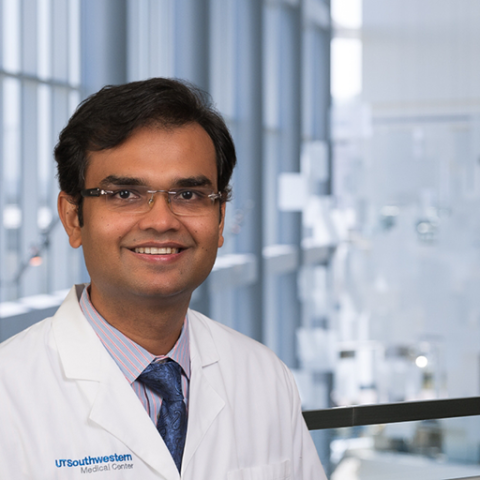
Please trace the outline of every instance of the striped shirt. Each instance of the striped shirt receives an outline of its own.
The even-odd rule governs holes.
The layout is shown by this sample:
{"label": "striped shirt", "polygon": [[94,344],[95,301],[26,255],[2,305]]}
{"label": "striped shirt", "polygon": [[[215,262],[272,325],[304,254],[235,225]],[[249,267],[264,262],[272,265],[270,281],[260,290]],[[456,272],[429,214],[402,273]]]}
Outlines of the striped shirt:
{"label": "striped shirt", "polygon": [[185,402],[188,410],[188,395],[190,375],[190,362],[189,335],[186,318],[179,338],[174,346],[167,355],[155,356],[133,341],[107,322],[97,311],[91,302],[87,287],[83,291],[80,300],[80,308],[101,341],[129,382],[152,420],[156,425],[162,402],[161,397],[136,379],[151,362],[164,362],[169,358],[177,362],[182,368],[182,385]]}

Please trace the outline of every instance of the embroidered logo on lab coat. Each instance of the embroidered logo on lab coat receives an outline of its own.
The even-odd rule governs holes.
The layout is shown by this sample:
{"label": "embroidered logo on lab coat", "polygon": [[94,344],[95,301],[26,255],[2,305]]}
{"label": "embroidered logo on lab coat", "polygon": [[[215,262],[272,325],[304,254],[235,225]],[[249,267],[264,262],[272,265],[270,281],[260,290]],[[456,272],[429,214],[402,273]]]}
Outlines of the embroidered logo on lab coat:
{"label": "embroidered logo on lab coat", "polygon": [[93,473],[101,471],[118,470],[126,470],[133,469],[134,465],[133,463],[126,463],[128,462],[132,462],[132,455],[128,454],[120,455],[116,453],[115,454],[104,456],[87,456],[81,459],[56,459],[55,464],[57,468],[67,467],[68,468],[80,468],[82,474]]}

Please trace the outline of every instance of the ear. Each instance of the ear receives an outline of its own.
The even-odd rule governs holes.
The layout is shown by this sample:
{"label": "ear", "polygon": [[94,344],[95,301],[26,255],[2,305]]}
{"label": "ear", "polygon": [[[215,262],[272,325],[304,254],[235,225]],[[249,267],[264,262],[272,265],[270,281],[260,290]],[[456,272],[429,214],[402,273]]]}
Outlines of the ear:
{"label": "ear", "polygon": [[69,243],[74,248],[79,248],[82,244],[81,229],[78,217],[78,208],[71,196],[62,191],[61,191],[58,197],[58,201],[57,203],[59,216],[66,232],[69,238]]}
{"label": "ear", "polygon": [[224,239],[223,234],[225,218],[226,208],[226,202],[222,202],[221,206],[220,207],[220,216],[219,231],[218,244],[218,248],[222,247],[224,243]]}

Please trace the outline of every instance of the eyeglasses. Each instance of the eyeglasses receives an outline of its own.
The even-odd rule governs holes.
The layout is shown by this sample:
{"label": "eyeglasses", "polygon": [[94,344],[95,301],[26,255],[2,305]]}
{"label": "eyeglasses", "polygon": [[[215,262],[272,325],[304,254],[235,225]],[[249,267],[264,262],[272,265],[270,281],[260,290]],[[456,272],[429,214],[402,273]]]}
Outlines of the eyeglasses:
{"label": "eyeglasses", "polygon": [[203,216],[208,215],[212,212],[214,203],[223,197],[222,192],[214,193],[201,188],[183,188],[175,191],[159,190],[151,190],[146,186],[130,186],[117,185],[108,190],[104,190],[99,188],[85,189],[81,191],[82,197],[104,197],[107,209],[121,213],[139,214],[148,212],[154,203],[154,197],[157,192],[166,195],[167,202],[173,214],[180,216]]}

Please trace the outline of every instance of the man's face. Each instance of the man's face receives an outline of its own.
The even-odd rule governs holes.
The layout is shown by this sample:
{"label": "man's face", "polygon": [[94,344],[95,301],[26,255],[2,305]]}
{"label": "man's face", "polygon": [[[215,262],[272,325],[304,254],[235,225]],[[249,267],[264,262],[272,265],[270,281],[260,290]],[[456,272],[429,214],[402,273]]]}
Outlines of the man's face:
{"label": "man's face", "polygon": [[[83,204],[84,227],[78,226],[69,232],[70,242],[73,247],[83,246],[86,265],[91,277],[91,294],[112,297],[121,295],[125,299],[130,297],[181,298],[188,299],[194,289],[207,277],[213,266],[218,248],[223,244],[224,203],[220,209],[217,201],[206,216],[177,216],[172,213],[163,194],[155,194],[153,206],[145,213],[131,213],[123,214],[108,209],[104,197],[85,198]],[[86,174],[85,188],[107,188],[107,178],[119,178],[147,186],[154,190],[171,190],[200,181],[213,192],[218,192],[215,148],[212,141],[204,129],[196,123],[168,130],[157,128],[144,128],[134,133],[126,142],[115,148],[91,153]],[[156,254],[146,253],[144,249],[153,247]]]}

